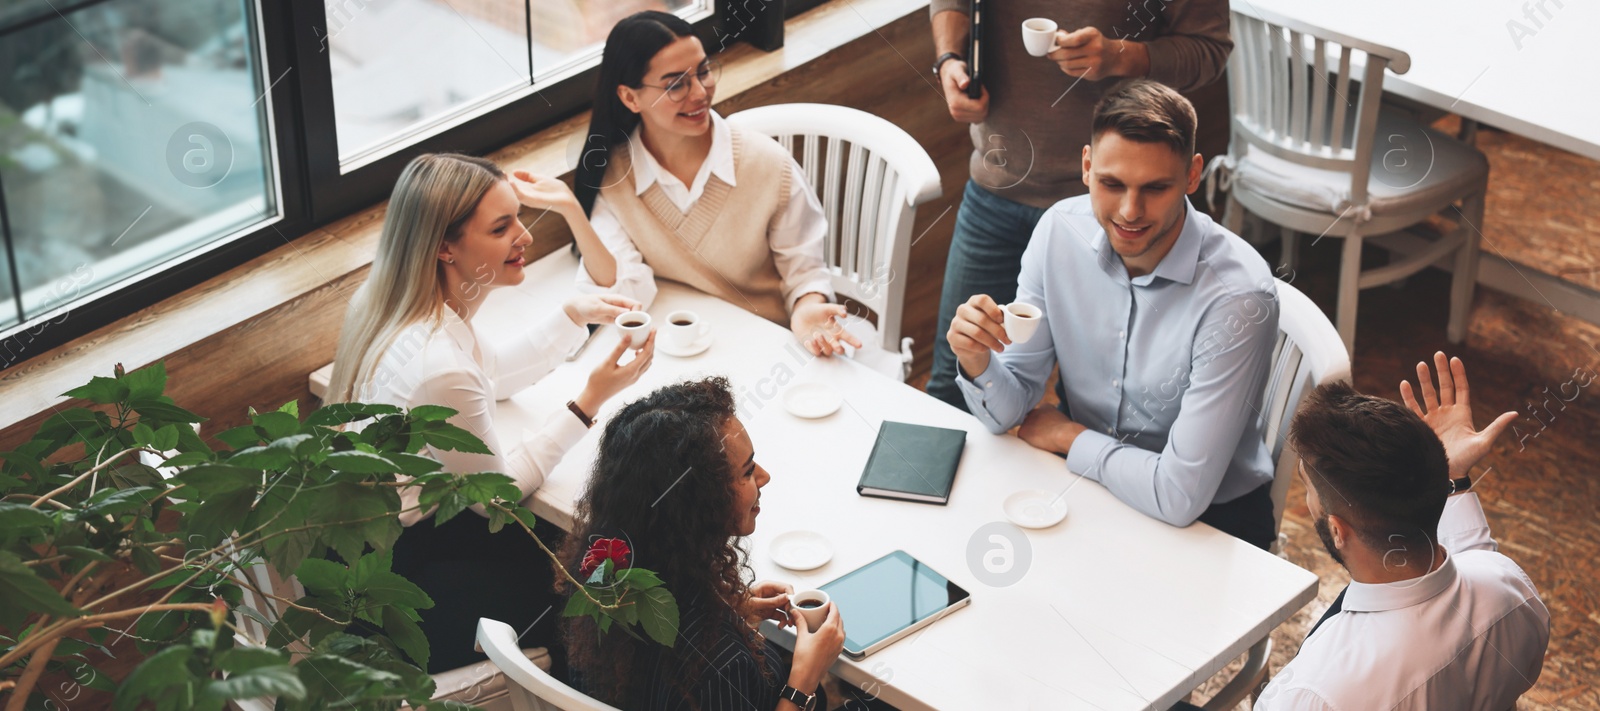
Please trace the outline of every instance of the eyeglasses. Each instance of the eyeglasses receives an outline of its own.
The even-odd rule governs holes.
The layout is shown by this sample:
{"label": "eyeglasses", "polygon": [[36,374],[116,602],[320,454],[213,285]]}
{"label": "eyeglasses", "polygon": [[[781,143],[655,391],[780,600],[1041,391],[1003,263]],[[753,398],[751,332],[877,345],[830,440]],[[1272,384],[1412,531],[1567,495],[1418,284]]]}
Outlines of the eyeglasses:
{"label": "eyeglasses", "polygon": [[640,85],[664,90],[667,99],[675,103],[684,101],[688,97],[690,88],[689,77],[693,76],[703,89],[710,90],[715,88],[721,72],[721,64],[711,60],[705,60],[692,74],[688,73],[681,74],[671,83],[665,86],[646,84]]}

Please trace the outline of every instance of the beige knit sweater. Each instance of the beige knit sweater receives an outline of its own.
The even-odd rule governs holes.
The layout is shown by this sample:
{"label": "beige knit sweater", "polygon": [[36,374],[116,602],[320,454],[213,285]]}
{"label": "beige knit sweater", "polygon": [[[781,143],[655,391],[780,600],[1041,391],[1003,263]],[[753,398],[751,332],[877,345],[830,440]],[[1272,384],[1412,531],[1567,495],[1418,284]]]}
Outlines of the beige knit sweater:
{"label": "beige knit sweater", "polygon": [[769,241],[769,233],[787,205],[790,188],[790,156],[772,138],[731,127],[736,187],[711,174],[701,197],[686,215],[678,211],[657,182],[640,195],[636,189],[628,143],[615,147],[601,194],[656,277],[677,281],[743,307],[787,328],[789,320],[782,282]]}

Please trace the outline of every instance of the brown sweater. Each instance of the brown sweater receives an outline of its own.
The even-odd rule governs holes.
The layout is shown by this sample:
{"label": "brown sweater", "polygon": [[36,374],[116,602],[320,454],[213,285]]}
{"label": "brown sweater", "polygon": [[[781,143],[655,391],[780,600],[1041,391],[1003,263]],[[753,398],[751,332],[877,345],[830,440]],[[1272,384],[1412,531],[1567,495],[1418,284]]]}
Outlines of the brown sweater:
{"label": "brown sweater", "polygon": [[635,185],[629,143],[615,148],[601,194],[656,277],[677,281],[735,304],[787,328],[789,321],[783,286],[768,236],[786,207],[790,192],[790,155],[772,138],[731,127],[736,186],[731,186],[713,174],[704,188],[704,193],[687,214],[678,211],[657,182],[638,195]]}
{"label": "brown sweater", "polygon": [[[1131,39],[1147,44],[1150,61],[1149,77],[1187,93],[1221,77],[1231,48],[1227,0],[986,0],[984,85],[991,96],[987,120],[970,128],[975,149],[970,162],[972,180],[1001,197],[1040,208],[1087,191],[1081,180],[1081,149],[1088,143],[1094,104],[1120,78],[1083,82],[1062,72],[1054,61],[1028,55],[1021,42],[1020,23],[1035,16],[1054,19],[1065,32],[1095,26],[1109,39]],[[931,0],[929,16],[951,10],[967,13],[970,0]]]}

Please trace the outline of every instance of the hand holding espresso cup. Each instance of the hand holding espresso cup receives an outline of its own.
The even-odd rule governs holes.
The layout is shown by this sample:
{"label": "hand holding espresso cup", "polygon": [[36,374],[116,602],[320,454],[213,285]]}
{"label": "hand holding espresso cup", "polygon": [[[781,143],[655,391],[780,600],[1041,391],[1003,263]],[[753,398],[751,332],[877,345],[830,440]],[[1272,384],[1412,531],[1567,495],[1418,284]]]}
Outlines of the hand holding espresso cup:
{"label": "hand holding espresso cup", "polygon": [[1056,22],[1047,18],[1030,18],[1022,23],[1022,36],[1025,50],[1033,57],[1043,57],[1060,48],[1056,43],[1057,32],[1059,27]]}
{"label": "hand holding espresso cup", "polygon": [[991,352],[1001,352],[1013,342],[1004,329],[1005,312],[989,295],[979,294],[973,296],[958,308],[947,332],[947,341],[958,359],[963,372],[969,376],[976,376],[987,369]]}

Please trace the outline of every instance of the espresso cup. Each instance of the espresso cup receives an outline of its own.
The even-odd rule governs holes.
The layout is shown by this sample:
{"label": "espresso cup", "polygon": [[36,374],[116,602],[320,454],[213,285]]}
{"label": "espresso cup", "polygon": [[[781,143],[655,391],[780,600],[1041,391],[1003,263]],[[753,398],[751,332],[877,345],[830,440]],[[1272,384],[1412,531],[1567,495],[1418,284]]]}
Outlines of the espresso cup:
{"label": "espresso cup", "polygon": [[663,328],[664,345],[673,350],[679,351],[688,350],[698,344],[708,331],[708,325],[693,311],[681,310],[670,313]]}
{"label": "espresso cup", "polygon": [[1021,302],[1014,302],[1004,307],[1004,329],[1013,344],[1021,344],[1031,339],[1042,321],[1042,310],[1037,306]]}
{"label": "espresso cup", "polygon": [[627,342],[629,348],[641,348],[652,331],[652,320],[650,315],[643,311],[628,311],[618,316],[614,322],[620,333],[623,340]]}
{"label": "espresso cup", "polygon": [[791,611],[796,611],[806,619],[808,630],[816,631],[826,620],[830,598],[826,592],[819,590],[806,590],[790,596]]}
{"label": "espresso cup", "polygon": [[1032,18],[1022,22],[1022,34],[1024,46],[1029,55],[1041,57],[1059,48],[1054,45],[1055,35],[1058,29],[1058,25],[1055,21],[1045,18]]}

